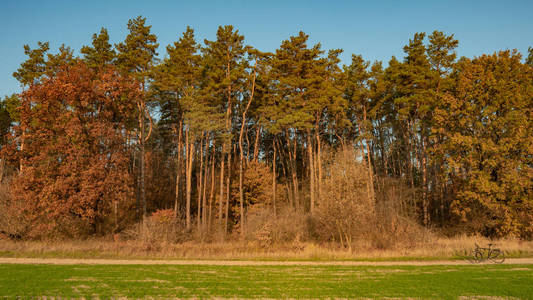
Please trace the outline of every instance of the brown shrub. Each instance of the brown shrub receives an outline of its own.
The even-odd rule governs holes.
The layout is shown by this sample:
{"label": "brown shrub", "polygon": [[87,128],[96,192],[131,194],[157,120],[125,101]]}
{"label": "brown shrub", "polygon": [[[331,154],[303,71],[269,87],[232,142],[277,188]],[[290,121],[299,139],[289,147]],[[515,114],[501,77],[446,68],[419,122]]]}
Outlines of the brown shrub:
{"label": "brown shrub", "polygon": [[125,234],[129,234],[130,238],[138,239],[149,244],[156,244],[159,242],[167,242],[171,243],[182,242],[188,239],[189,235],[186,229],[184,219],[180,216],[174,217],[174,213],[172,209],[165,209],[156,211],[143,222],[143,223],[135,225],[136,229],[126,231]]}
{"label": "brown shrub", "polygon": [[247,217],[247,224],[246,239],[258,242],[261,247],[269,248],[277,245],[298,242],[306,239],[308,231],[306,227],[306,220],[307,216],[304,212],[293,209],[289,207],[283,207],[278,215],[274,216],[273,210],[269,209],[257,209],[250,212]]}
{"label": "brown shrub", "polygon": [[323,181],[322,190],[315,214],[313,216],[313,222],[317,223],[312,226],[315,231],[316,238],[321,241],[335,241],[346,247],[351,247],[353,241],[368,236],[374,225],[374,202],[369,194],[370,182],[366,165],[362,162],[360,162],[356,152],[348,150],[344,150],[336,153],[333,160],[325,168],[328,175]]}
{"label": "brown shrub", "polygon": [[379,249],[402,248],[413,248],[420,244],[426,243],[433,239],[432,235],[428,229],[424,228],[416,222],[416,204],[413,191],[396,179],[388,178],[377,178],[375,227],[372,233],[372,243],[374,247]]}
{"label": "brown shrub", "polygon": [[370,242],[373,247],[380,249],[386,249],[398,247],[412,247],[429,239],[430,232],[417,224],[411,216],[415,203],[409,200],[412,195],[408,189],[397,180],[374,178],[376,184],[373,194],[368,168],[363,159],[358,153],[352,150],[344,150],[334,154],[333,158],[326,167],[326,177],[322,186],[322,193],[318,203],[316,212],[310,219],[307,227],[310,235],[322,242],[332,241],[338,243],[343,247],[351,249],[355,243]]}

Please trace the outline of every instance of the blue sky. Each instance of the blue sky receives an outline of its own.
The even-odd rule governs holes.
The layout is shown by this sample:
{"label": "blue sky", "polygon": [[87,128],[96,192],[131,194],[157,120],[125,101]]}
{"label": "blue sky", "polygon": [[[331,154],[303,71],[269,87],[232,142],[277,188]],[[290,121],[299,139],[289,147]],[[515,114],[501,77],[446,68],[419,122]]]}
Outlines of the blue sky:
{"label": "blue sky", "polygon": [[459,40],[458,55],[470,57],[505,49],[517,49],[524,55],[529,46],[533,46],[533,1],[434,1],[430,0],[422,1],[247,1],[228,0],[224,1],[130,1],[106,0],[80,1],[54,0],[40,1],[0,0],[0,71],[0,97],[22,90],[12,74],[25,59],[22,46],[28,43],[33,49],[38,41],[49,41],[54,53],[63,42],[78,52],[81,46],[90,44],[92,34],[106,26],[114,44],[123,40],[127,33],[127,20],[142,14],[160,41],[159,55],[164,57],[166,45],[175,41],[188,25],[194,27],[198,41],[214,38],[218,25],[232,24],[244,35],[246,43],[264,51],[274,51],[282,41],[302,30],[309,34],[312,43],[320,42],[324,49],[341,48],[345,51],[342,57],[343,63],[349,63],[351,53],[360,54],[367,60],[381,60],[386,63],[392,55],[403,57],[402,48],[416,32],[431,32],[436,29],[454,35]]}

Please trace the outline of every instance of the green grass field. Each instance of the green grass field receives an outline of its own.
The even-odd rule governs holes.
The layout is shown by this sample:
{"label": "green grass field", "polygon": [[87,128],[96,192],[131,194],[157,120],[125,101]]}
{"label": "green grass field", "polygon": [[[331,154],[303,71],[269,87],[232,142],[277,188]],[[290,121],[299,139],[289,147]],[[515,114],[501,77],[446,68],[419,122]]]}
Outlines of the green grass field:
{"label": "green grass field", "polygon": [[43,265],[0,264],[0,298],[19,296],[49,296],[98,298],[119,297],[193,297],[197,298],[216,297],[259,298],[292,298],[369,297],[373,298],[392,297],[443,298],[453,299],[462,296],[488,296],[515,297],[523,299],[533,299],[533,265],[480,265],[446,266],[245,266],[177,265]]}

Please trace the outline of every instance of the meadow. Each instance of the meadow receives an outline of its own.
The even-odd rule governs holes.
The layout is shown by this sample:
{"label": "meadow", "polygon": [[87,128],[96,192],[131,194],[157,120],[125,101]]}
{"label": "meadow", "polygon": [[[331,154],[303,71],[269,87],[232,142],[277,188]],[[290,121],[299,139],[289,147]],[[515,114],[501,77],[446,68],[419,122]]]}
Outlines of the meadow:
{"label": "meadow", "polygon": [[313,266],[305,265],[277,266],[260,265],[248,266],[212,265],[82,265],[22,264],[0,264],[0,297],[15,297],[19,296],[40,297],[75,297],[96,298],[125,297],[129,298],[150,297],[204,298],[208,297],[237,298],[340,298],[368,297],[372,298],[399,297],[454,299],[461,297],[474,298],[496,297],[528,299],[533,298],[533,265],[448,265],[426,266],[350,266],[328,265]]}
{"label": "meadow", "polygon": [[297,261],[302,260],[311,261],[368,260],[372,261],[387,260],[460,260],[474,248],[476,244],[484,246],[490,243],[503,250],[508,258],[533,258],[533,242],[516,239],[501,239],[493,240],[477,236],[458,236],[449,238],[432,235],[429,239],[415,245],[397,243],[394,247],[383,249],[377,248],[367,241],[361,241],[348,248],[341,247],[337,244],[302,242],[283,243],[270,246],[265,246],[255,241],[239,241],[235,240],[205,243],[193,241],[178,243],[173,243],[155,240],[115,240],[100,238],[81,240],[60,240],[24,241],[0,240],[0,257],[41,258],[74,258],[91,259],[96,258],[119,259],[158,259],[167,260],[171,259],[230,260],[248,260],[271,261],[286,260]]}

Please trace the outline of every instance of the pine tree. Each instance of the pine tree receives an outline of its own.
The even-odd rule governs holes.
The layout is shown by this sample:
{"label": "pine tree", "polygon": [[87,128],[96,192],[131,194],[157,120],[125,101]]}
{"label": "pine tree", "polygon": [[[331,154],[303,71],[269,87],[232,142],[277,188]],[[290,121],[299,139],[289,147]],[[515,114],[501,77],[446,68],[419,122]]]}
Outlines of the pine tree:
{"label": "pine tree", "polygon": [[294,201],[299,205],[297,172],[296,167],[297,137],[304,132],[307,139],[306,146],[308,154],[308,165],[310,184],[310,196],[309,211],[314,211],[316,193],[314,156],[312,131],[320,117],[320,111],[324,108],[322,89],[325,61],[321,56],[324,53],[319,43],[310,48],[306,47],[309,36],[301,31],[298,36],[294,36],[282,42],[281,46],[276,51],[272,61],[272,76],[278,81],[275,88],[279,109],[275,120],[286,133],[287,144],[293,146],[288,148],[293,181]]}
{"label": "pine tree", "polygon": [[111,64],[116,57],[116,53],[112,46],[109,42],[109,36],[106,28],[101,28],[100,33],[98,34],[93,34],[92,39],[92,46],[83,46],[80,51],[84,57],[83,57],[89,67],[97,69]]}
{"label": "pine tree", "polygon": [[453,84],[449,77],[455,63],[456,57],[455,49],[458,45],[458,41],[454,39],[454,35],[446,36],[443,32],[435,31],[429,37],[429,44],[426,46],[428,59],[431,65],[431,70],[433,74],[431,81],[430,88],[432,95],[431,112],[429,117],[424,120],[424,127],[428,129],[427,147],[428,167],[434,175],[430,178],[426,175],[426,189],[432,187],[430,192],[433,196],[434,206],[438,206],[441,220],[443,224],[446,211],[449,205],[444,200],[447,187],[443,169],[444,163],[445,152],[441,151],[440,146],[443,142],[444,136],[435,125],[435,113],[439,108],[443,98],[449,94]]}
{"label": "pine tree", "polygon": [[[244,36],[240,35],[238,30],[234,30],[233,26],[229,25],[225,26],[220,26],[217,31],[217,39],[214,41],[204,40],[206,46],[202,49],[204,57],[204,68],[203,73],[207,75],[205,89],[206,96],[211,103],[210,106],[216,107],[221,111],[225,111],[224,123],[225,127],[222,137],[222,152],[220,172],[219,215],[219,222],[224,214],[225,218],[224,227],[226,233],[228,232],[231,168],[231,160],[233,141],[233,126],[234,110],[236,103],[241,97],[246,76],[247,62],[244,57],[247,49],[244,45]],[[224,196],[224,178],[226,182],[225,213],[222,212],[222,208]],[[224,176],[225,168],[227,162],[228,174]]]}
{"label": "pine tree", "polygon": [[533,48],[531,47],[529,47],[528,50],[528,56],[526,60],[526,64],[530,66],[533,66]]}
{"label": "pine tree", "polygon": [[371,63],[364,61],[361,55],[352,55],[352,62],[349,66],[345,67],[346,80],[345,85],[345,96],[348,101],[348,112],[350,120],[352,120],[353,127],[357,129],[358,135],[357,141],[361,149],[361,154],[366,156],[368,172],[367,193],[368,199],[374,199],[373,173],[372,168],[370,148],[370,143],[372,139],[371,122],[369,114],[373,104],[370,95],[369,83],[371,74],[368,70]]}
{"label": "pine tree", "polygon": [[[199,89],[201,82],[201,75],[200,70],[201,58],[198,53],[199,47],[194,38],[194,30],[188,26],[187,29],[176,43],[167,47],[168,57],[155,69],[153,86],[160,95],[161,111],[160,127],[168,133],[173,132],[174,136],[177,135],[177,143],[176,147],[177,159],[174,210],[174,215],[177,215],[181,169],[182,140],[183,124],[186,128],[186,135],[188,138],[191,125],[189,121],[184,123],[185,113],[188,117],[192,111],[198,108],[193,106],[200,103]],[[185,171],[187,185],[186,196],[187,200],[186,207],[186,223],[189,228],[191,223],[190,211],[191,199],[190,173]],[[192,153],[188,151],[186,157],[186,169],[189,169],[191,157]],[[190,140],[186,140],[188,148]],[[189,117],[185,118],[190,121]]]}
{"label": "pine tree", "polygon": [[[151,26],[146,25],[146,19],[139,15],[137,18],[129,20],[127,25],[129,33],[123,42],[115,45],[117,52],[116,64],[122,73],[135,78],[139,83],[139,90],[145,95],[137,100],[138,130],[138,138],[140,162],[140,175],[139,179],[140,193],[140,200],[142,204],[142,215],[144,220],[147,216],[147,209],[145,185],[145,144],[151,134],[152,126],[152,119],[147,106],[148,98],[147,100],[146,90],[150,73],[156,61],[157,37],[150,32]],[[147,119],[149,123],[149,128],[147,133],[146,125]]]}

